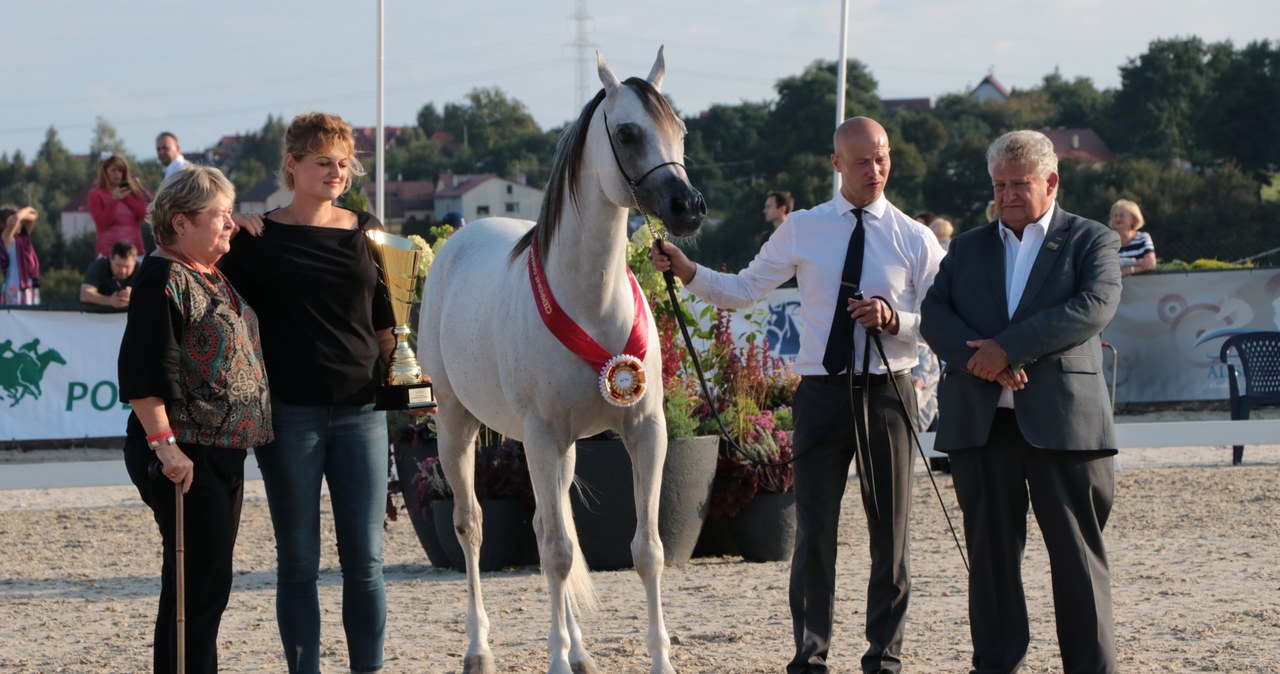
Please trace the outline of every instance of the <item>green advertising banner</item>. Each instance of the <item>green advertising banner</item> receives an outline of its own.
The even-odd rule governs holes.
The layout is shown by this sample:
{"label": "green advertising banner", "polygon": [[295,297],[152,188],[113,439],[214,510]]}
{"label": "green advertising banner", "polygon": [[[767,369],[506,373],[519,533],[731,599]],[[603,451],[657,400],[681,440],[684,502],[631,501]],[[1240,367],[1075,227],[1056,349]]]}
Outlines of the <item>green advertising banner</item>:
{"label": "green advertising banner", "polygon": [[4,309],[0,311],[0,441],[59,439],[124,436],[129,407],[117,397],[117,357],[127,315]]}

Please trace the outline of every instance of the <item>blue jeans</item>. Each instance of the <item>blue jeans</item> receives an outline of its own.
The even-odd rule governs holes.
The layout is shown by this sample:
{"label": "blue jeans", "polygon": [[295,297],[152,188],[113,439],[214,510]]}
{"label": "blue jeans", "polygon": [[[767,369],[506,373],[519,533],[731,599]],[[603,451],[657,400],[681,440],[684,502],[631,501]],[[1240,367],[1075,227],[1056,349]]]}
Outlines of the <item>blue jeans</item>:
{"label": "blue jeans", "polygon": [[276,440],[254,452],[263,478],[277,545],[277,620],[290,674],[319,674],[320,616],[317,587],[320,559],[320,494],[322,478],[329,484],[343,584],[343,620],[352,672],[370,672],[382,669],[386,616],[386,600],[383,573],[382,538],[387,486],[388,446],[385,412],[374,411],[371,404],[361,407],[324,407],[291,405],[272,395],[273,423]]}

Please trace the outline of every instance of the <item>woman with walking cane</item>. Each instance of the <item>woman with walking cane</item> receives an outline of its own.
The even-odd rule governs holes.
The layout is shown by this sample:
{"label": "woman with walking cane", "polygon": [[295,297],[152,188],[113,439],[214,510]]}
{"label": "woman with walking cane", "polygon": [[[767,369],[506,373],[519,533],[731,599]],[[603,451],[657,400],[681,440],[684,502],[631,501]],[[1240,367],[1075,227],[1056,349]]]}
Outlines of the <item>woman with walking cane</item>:
{"label": "woman with walking cane", "polygon": [[[150,218],[158,248],[144,259],[133,292],[118,361],[120,396],[132,405],[124,451],[127,470],[143,501],[151,508],[163,542],[162,584],[155,630],[153,665],[155,674],[176,672],[209,673],[218,671],[217,632],[231,590],[233,549],[240,519],[246,450],[273,440],[267,379],[263,366],[256,314],[214,266],[230,247],[234,188],[221,172],[209,167],[188,166],[165,181],[150,208]],[[179,641],[184,616],[179,614],[178,535],[185,529],[185,643]],[[159,461],[159,476],[149,477],[148,466]],[[179,522],[175,509],[185,499],[184,518]]]}

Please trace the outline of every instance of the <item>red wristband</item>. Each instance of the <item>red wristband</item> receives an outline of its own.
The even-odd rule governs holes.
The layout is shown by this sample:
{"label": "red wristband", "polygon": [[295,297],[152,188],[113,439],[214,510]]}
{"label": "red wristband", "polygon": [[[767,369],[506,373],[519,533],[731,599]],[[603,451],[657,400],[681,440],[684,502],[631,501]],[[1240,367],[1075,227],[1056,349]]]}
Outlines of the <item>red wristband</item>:
{"label": "red wristband", "polygon": [[157,442],[164,439],[169,436],[173,435],[172,429],[167,429],[158,433],[146,436],[146,441],[149,443]]}

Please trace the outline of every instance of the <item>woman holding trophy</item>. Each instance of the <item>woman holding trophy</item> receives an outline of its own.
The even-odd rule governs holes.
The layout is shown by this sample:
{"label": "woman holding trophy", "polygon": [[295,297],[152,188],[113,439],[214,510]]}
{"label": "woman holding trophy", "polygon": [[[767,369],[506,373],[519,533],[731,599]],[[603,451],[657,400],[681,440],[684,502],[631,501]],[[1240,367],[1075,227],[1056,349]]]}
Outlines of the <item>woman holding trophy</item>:
{"label": "woman holding trophy", "polygon": [[386,416],[372,405],[396,341],[392,333],[395,322],[387,286],[379,272],[379,253],[367,233],[383,228],[374,216],[333,205],[364,170],[355,157],[351,126],[336,115],[315,112],[298,115],[287,130],[280,182],[294,193],[290,205],[237,223],[255,236],[238,236],[222,262],[222,270],[260,316],[265,365],[270,379],[275,441],[255,451],[262,474],[277,544],[277,621],[290,674],[319,673],[320,615],[317,587],[320,558],[320,494],[322,479],[329,485],[343,580],[343,615],[351,672],[373,672],[382,669],[386,613],[382,545],[388,464]]}

